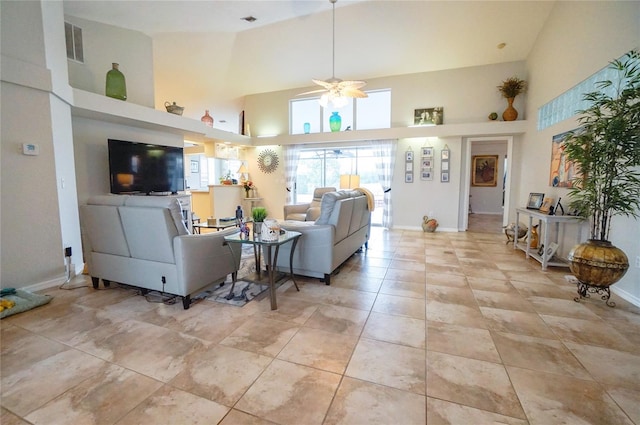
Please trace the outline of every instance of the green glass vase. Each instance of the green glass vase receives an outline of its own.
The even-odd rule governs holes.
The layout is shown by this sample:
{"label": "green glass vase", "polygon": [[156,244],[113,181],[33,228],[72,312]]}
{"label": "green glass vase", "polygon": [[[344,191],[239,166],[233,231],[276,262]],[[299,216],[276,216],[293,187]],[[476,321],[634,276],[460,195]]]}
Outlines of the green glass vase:
{"label": "green glass vase", "polygon": [[332,112],[332,114],[329,119],[330,129],[332,132],[336,132],[340,131],[342,119],[338,112]]}
{"label": "green glass vase", "polygon": [[126,85],[125,78],[121,71],[118,69],[119,65],[118,63],[112,63],[112,69],[107,72],[106,79],[106,87],[105,92],[106,96],[122,100],[127,100]]}

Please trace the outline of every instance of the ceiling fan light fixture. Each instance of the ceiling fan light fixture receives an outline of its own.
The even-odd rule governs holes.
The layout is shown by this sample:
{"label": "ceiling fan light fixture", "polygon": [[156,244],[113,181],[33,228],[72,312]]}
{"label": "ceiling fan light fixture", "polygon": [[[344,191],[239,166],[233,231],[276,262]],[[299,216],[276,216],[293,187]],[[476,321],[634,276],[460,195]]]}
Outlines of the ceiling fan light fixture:
{"label": "ceiling fan light fixture", "polygon": [[324,108],[328,106],[330,102],[333,109],[338,109],[348,105],[349,101],[348,97],[341,94],[341,93],[333,91],[328,92],[321,95],[319,101],[320,105]]}
{"label": "ceiling fan light fixture", "polygon": [[333,27],[332,39],[333,43],[332,46],[333,50],[332,61],[332,77],[327,80],[311,80],[316,84],[322,86],[324,89],[310,91],[310,92],[301,93],[299,96],[313,93],[319,93],[324,92],[321,96],[319,102],[324,109],[330,102],[334,108],[340,108],[346,106],[349,102],[348,98],[365,98],[369,96],[359,89],[367,84],[363,81],[344,81],[335,77],[335,4],[338,0],[329,0],[332,5]]}

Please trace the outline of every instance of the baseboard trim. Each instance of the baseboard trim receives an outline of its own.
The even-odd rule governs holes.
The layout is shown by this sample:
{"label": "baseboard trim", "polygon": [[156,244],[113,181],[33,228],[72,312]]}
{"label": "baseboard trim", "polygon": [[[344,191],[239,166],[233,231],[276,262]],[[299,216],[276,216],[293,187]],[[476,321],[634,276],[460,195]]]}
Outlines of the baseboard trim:
{"label": "baseboard trim", "polygon": [[611,286],[610,288],[611,292],[612,292],[629,302],[634,305],[638,307],[640,307],[640,298],[622,289],[616,288],[615,286]]}
{"label": "baseboard trim", "polygon": [[31,292],[34,292],[62,285],[67,280],[66,276],[62,276],[46,281],[45,281],[20,288]]}
{"label": "baseboard trim", "polygon": [[[398,226],[394,225],[392,230],[405,230],[418,231],[423,232],[423,230],[421,226],[420,227],[416,226]],[[437,232],[459,232],[459,230],[455,228],[450,228],[438,227],[436,231]]]}

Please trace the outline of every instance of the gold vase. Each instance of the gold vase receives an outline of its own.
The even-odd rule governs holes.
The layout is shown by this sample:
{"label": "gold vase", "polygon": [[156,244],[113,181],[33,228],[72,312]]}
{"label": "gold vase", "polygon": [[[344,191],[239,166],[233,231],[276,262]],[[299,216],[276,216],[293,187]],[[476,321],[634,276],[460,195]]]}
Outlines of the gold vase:
{"label": "gold vase", "polygon": [[568,256],[571,271],[574,275],[581,283],[597,287],[608,287],[621,279],[625,274],[629,267],[628,259],[624,252],[607,241],[593,240],[588,241],[573,247]]}
{"label": "gold vase", "polygon": [[515,98],[511,97],[507,99],[508,103],[508,107],[505,110],[502,115],[504,121],[513,121],[517,119],[518,115],[518,111],[513,107],[513,103]]}

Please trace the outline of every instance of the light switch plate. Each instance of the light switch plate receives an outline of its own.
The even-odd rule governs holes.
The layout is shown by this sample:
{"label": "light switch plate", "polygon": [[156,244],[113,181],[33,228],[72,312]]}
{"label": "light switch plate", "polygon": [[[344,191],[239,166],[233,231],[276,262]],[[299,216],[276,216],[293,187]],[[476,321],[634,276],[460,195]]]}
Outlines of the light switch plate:
{"label": "light switch plate", "polygon": [[39,155],[39,145],[35,144],[27,143],[23,143],[22,146],[24,155]]}

